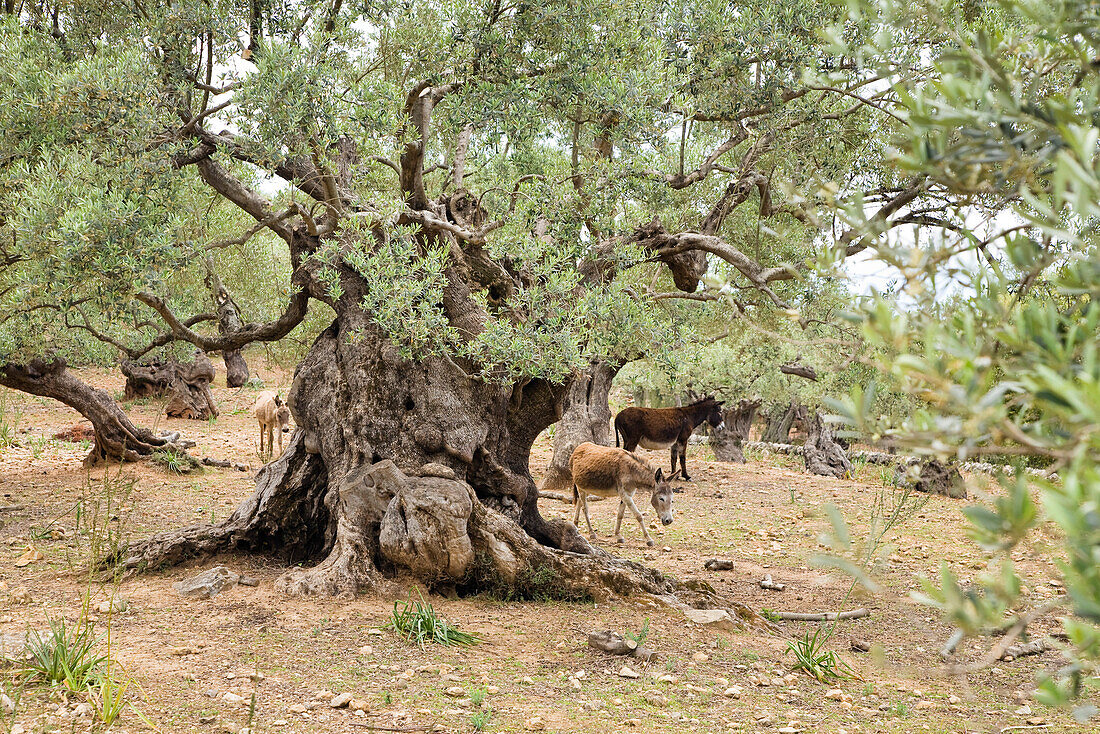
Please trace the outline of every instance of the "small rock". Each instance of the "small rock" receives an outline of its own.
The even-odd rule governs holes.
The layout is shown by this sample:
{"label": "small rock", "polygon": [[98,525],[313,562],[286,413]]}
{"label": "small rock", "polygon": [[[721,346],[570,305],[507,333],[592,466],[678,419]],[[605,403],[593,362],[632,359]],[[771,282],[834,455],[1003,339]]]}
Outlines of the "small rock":
{"label": "small rock", "polygon": [[706,610],[689,608],[684,610],[684,614],[693,622],[697,624],[712,627],[716,629],[728,631],[740,631],[741,625],[734,620],[727,611],[720,609],[714,609]]}
{"label": "small rock", "polygon": [[838,689],[832,689],[825,693],[825,698],[831,700],[842,700],[844,694],[842,690]]}
{"label": "small rock", "polygon": [[128,607],[128,601],[121,597],[115,596],[108,600],[102,601],[97,606],[97,611],[101,614],[110,614],[124,612]]}
{"label": "small rock", "polygon": [[31,596],[25,587],[21,586],[13,590],[10,595],[11,601],[22,604],[27,604],[31,602]]}
{"label": "small rock", "polygon": [[247,700],[244,696],[239,695],[232,692],[226,692],[221,698],[228,703],[242,703]]}
{"label": "small rock", "polygon": [[693,654],[692,659],[697,662],[704,662],[710,659],[707,654],[701,652],[697,652]]}
{"label": "small rock", "polygon": [[633,727],[637,727],[641,726],[641,720],[637,718],[625,719],[624,723],[626,726]]}
{"label": "small rock", "polygon": [[952,705],[956,705],[960,703],[961,699],[955,695],[951,695],[948,699],[948,703]]}
{"label": "small rock", "polygon": [[419,475],[425,477],[435,477],[452,480],[456,479],[456,475],[453,469],[444,465],[435,462],[422,465],[419,471]]}
{"label": "small rock", "polygon": [[463,697],[466,693],[465,689],[461,687],[456,686],[447,688],[444,692],[447,696],[454,698],[458,698]]}
{"label": "small rock", "polygon": [[[485,690],[488,695],[497,695],[500,691],[499,687],[493,685],[489,685],[491,686],[487,686]],[[576,677],[584,677],[579,675]],[[584,672],[580,671],[582,673]]]}
{"label": "small rock", "polygon": [[654,691],[648,691],[643,694],[643,698],[651,705],[664,708],[670,703],[670,699]]}
{"label": "small rock", "polygon": [[542,717],[536,715],[525,720],[524,725],[528,731],[540,731],[546,729],[546,724]]}
{"label": "small rock", "polygon": [[871,648],[871,645],[868,641],[856,638],[851,638],[850,646],[853,651],[860,652],[869,652]]}
{"label": "small rock", "polygon": [[618,676],[625,678],[636,679],[640,677],[640,674],[636,671],[625,665],[618,671]]}
{"label": "small rock", "polygon": [[525,676],[519,680],[521,683],[529,685],[534,683],[533,679],[529,676]]}
{"label": "small rock", "polygon": [[370,628],[365,631],[366,634],[380,636],[384,634],[382,630],[377,628]]}
{"label": "small rock", "polygon": [[329,706],[336,709],[348,707],[354,696],[349,692],[345,692],[337,695],[332,698],[329,703]]}
{"label": "small rock", "polygon": [[367,712],[371,711],[369,702],[363,699],[358,699],[352,698],[348,705],[349,709],[356,712]]}
{"label": "small rock", "polygon": [[94,710],[91,704],[87,702],[82,702],[73,708],[73,716],[77,718],[93,717]]}
{"label": "small rock", "polygon": [[258,587],[259,583],[259,580],[253,577],[247,576],[241,576],[238,581],[240,585],[248,587]]}
{"label": "small rock", "polygon": [[373,647],[370,645],[362,645],[358,651],[359,655],[364,656],[369,656],[373,654]]}
{"label": "small rock", "polygon": [[198,717],[198,721],[200,724],[207,725],[215,722],[217,718],[217,715],[203,715]]}
{"label": "small rock", "polygon": [[672,550],[672,548],[668,546],[663,546],[661,550],[664,552],[671,552]]}
{"label": "small rock", "polygon": [[293,713],[297,713],[301,714],[308,711],[308,707],[300,703],[290,705],[288,710]]}
{"label": "small rock", "polygon": [[1015,710],[1016,715],[1026,716],[1030,716],[1032,713],[1031,707],[1026,704]]}
{"label": "small rock", "polygon": [[730,698],[738,698],[742,695],[743,691],[742,687],[736,686],[730,686],[724,690],[723,695]]}
{"label": "small rock", "polygon": [[222,566],[217,566],[189,579],[174,583],[173,587],[182,597],[203,599],[210,598],[235,585],[239,582],[239,575]]}
{"label": "small rock", "polygon": [[1031,717],[1033,718],[1028,718],[1026,723],[1033,726],[1040,726],[1044,724],[1045,720],[1043,717]]}
{"label": "small rock", "polygon": [[14,565],[17,567],[23,567],[29,565],[30,563],[39,561],[44,559],[44,555],[32,545],[28,545],[26,551],[16,560]]}

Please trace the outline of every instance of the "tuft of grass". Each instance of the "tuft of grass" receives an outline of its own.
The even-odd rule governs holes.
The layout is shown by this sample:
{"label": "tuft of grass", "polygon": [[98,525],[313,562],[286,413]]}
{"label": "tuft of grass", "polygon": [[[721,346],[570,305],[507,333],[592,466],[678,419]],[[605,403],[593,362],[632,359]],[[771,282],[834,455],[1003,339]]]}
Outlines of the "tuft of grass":
{"label": "tuft of grass", "polygon": [[487,692],[484,688],[475,688],[470,693],[470,698],[473,705],[477,707],[481,706],[485,699]]}
{"label": "tuft of grass", "polygon": [[643,646],[648,637],[649,629],[649,617],[645,618],[642,628],[641,628],[638,633],[626,632],[626,637],[634,641],[638,647]]}
{"label": "tuft of grass", "polygon": [[808,633],[789,642],[787,651],[794,654],[796,662],[792,665],[793,670],[803,672],[822,683],[845,679],[859,679],[854,670],[833,651],[824,649],[832,635],[823,628],[818,628],[812,635]]}
{"label": "tuft of grass", "polygon": [[768,608],[762,608],[760,613],[762,617],[772,622],[776,622],[777,623],[783,621],[779,614],[775,611]]}
{"label": "tuft of grass", "polygon": [[101,667],[106,663],[107,657],[96,652],[97,640],[90,622],[83,618],[74,626],[68,625],[64,618],[50,620],[48,632],[30,632],[27,637],[27,651],[29,658],[26,673],[30,678],[38,679],[49,685],[61,685],[73,692],[82,693],[97,684]]}
{"label": "tuft of grass", "polygon": [[431,604],[424,601],[423,597],[418,590],[419,601],[413,600],[411,596],[407,602],[395,602],[391,617],[385,628],[392,629],[408,642],[415,642],[422,648],[428,643],[436,643],[448,646],[471,646],[479,643],[480,639],[477,635],[461,631],[436,612]]}
{"label": "tuft of grass", "polygon": [[480,710],[470,715],[470,726],[473,731],[479,732],[483,730],[488,726],[491,716],[491,710]]}
{"label": "tuft of grass", "polygon": [[163,468],[167,473],[180,475],[201,469],[201,467],[196,460],[185,452],[178,452],[172,449],[157,449],[150,457],[150,462]]}
{"label": "tuft of grass", "polygon": [[8,390],[0,388],[0,450],[17,445],[17,429],[23,417],[23,408],[17,405]]}

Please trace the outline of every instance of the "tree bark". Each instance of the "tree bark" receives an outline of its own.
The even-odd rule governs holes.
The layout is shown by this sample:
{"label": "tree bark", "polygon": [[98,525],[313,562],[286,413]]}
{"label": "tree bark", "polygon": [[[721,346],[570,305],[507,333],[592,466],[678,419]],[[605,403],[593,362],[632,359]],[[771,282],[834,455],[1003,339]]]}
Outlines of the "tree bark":
{"label": "tree bark", "polygon": [[816,411],[807,417],[807,410],[802,406],[800,413],[808,435],[802,452],[807,470],[817,475],[838,477],[850,477],[852,470],[852,466],[843,448],[836,442],[832,427],[826,423]]}
{"label": "tree bark", "polygon": [[896,473],[896,483],[900,485],[910,484],[914,489],[921,492],[938,494],[957,499],[964,499],[968,496],[965,483],[955,463],[944,463],[934,459],[926,459],[913,466],[898,466]]}
{"label": "tree bark", "polygon": [[587,441],[602,445],[609,445],[610,437],[609,423],[611,418],[608,397],[617,368],[606,362],[597,362],[584,372],[574,377],[564,399],[565,407],[560,419],[556,424],[552,458],[543,481],[539,486],[539,491],[568,492],[572,487],[572,477],[570,463],[573,451],[579,444]]}
{"label": "tree bark", "polygon": [[723,425],[721,429],[711,429],[710,444],[718,461],[740,463],[746,462],[743,452],[743,442],[747,440],[750,428],[756,412],[762,403],[762,398],[743,399],[734,406],[726,410],[723,417]]}
{"label": "tree bark", "polygon": [[39,358],[24,364],[0,364],[0,385],[26,393],[55,399],[76,410],[93,424],[94,446],[84,462],[87,467],[102,461],[137,461],[159,449],[177,448],[166,439],[156,436],[147,429],[136,427],[106,391],[89,386],[67,371],[67,365],[63,359],[57,358],[49,361]]}
{"label": "tree bark", "polygon": [[[232,335],[242,330],[243,324],[238,305],[224,286],[213,267],[212,260],[208,260],[208,272],[206,283],[213,296],[217,311],[218,332],[223,335]],[[242,387],[249,379],[249,369],[240,349],[229,349],[221,351],[226,369],[226,387]]]}
{"label": "tree bark", "polygon": [[778,413],[778,407],[769,411],[765,427],[760,439],[761,442],[786,444],[790,442],[790,431],[801,405],[796,401],[792,400],[782,413]]}
{"label": "tree bark", "polygon": [[127,379],[125,393],[127,399],[165,395],[170,396],[164,412],[169,416],[205,420],[219,415],[209,385],[214,376],[213,365],[203,351],[197,350],[192,364],[182,364],[173,360],[166,362],[154,360],[144,364],[123,360],[119,367]]}

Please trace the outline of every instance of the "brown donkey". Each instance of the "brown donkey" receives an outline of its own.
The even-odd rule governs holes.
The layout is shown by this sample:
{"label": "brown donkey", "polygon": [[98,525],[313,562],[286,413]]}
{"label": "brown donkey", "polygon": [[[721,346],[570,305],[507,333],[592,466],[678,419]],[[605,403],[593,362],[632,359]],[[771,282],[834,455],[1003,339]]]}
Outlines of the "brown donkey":
{"label": "brown donkey", "polygon": [[645,526],[642,514],[633,500],[636,490],[643,489],[651,491],[651,504],[663,524],[667,526],[673,522],[673,494],[670,482],[676,474],[665,479],[660,468],[655,472],[645,460],[621,449],[602,446],[586,441],[575,449],[570,462],[574,483],[575,525],[579,528],[580,513],[583,508],[591,539],[596,539],[596,534],[592,527],[588,511],[587,494],[608,497],[619,497],[620,501],[614,533],[619,544],[625,542],[620,530],[625,511],[628,507],[635,517],[649,546],[655,545]]}
{"label": "brown donkey", "polygon": [[671,471],[675,471],[678,457],[680,464],[680,475],[685,480],[690,480],[686,467],[686,452],[688,441],[695,428],[705,421],[718,429],[723,424],[722,403],[713,397],[708,397],[687,406],[676,408],[649,408],[629,407],[618,413],[614,420],[617,447],[621,436],[624,449],[633,452],[640,444],[643,448],[654,449],[671,448]]}

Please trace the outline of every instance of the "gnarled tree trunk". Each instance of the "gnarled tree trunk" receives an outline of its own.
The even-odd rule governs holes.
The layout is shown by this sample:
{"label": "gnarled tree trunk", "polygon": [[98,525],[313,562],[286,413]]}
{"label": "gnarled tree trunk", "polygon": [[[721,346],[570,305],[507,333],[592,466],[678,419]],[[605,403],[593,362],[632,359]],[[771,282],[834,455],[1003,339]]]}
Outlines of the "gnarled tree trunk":
{"label": "gnarled tree trunk", "polygon": [[917,491],[928,493],[938,494],[957,499],[967,499],[967,491],[964,480],[955,463],[944,463],[934,459],[925,459],[912,466],[898,466],[894,482],[900,485],[910,485]]}
{"label": "gnarled tree trunk", "polygon": [[129,399],[165,395],[170,396],[165,411],[167,416],[203,420],[219,415],[209,386],[214,376],[213,364],[202,350],[196,350],[194,361],[190,364],[168,361],[153,360],[144,364],[123,360],[119,366],[126,378],[125,396]]}
{"label": "gnarled tree trunk", "polygon": [[613,380],[618,368],[602,361],[593,364],[584,372],[574,377],[564,397],[564,408],[560,419],[556,424],[552,458],[543,481],[539,486],[539,491],[571,491],[572,483],[570,461],[574,449],[583,442],[592,442],[601,445],[609,445],[609,424],[611,417],[608,399]]}
{"label": "gnarled tree trunk", "polygon": [[742,448],[743,442],[747,440],[753,419],[762,402],[760,398],[753,399],[742,399],[734,406],[724,411],[722,428],[718,429],[712,428],[709,442],[717,460],[726,462],[745,463],[745,458]]}
{"label": "gnarled tree trunk", "polygon": [[76,410],[93,424],[94,444],[84,463],[88,467],[102,460],[119,461],[135,461],[151,454],[157,449],[173,447],[167,439],[155,436],[151,431],[134,426],[127,416],[107,392],[84,383],[68,371],[64,359],[57,358],[51,360],[35,359],[25,364],[0,364],[0,385],[23,392],[55,399]]}
{"label": "gnarled tree trunk", "polygon": [[836,441],[832,426],[824,422],[820,414],[816,411],[807,416],[808,411],[802,406],[800,417],[807,429],[807,437],[803,450],[803,454],[807,470],[817,475],[839,477],[847,477],[851,475],[852,467],[844,449]]}
{"label": "gnarled tree trunk", "polygon": [[792,400],[781,413],[778,408],[774,408],[768,412],[765,427],[760,438],[761,442],[783,444],[790,443],[790,430],[798,414],[800,403]]}
{"label": "gnarled tree trunk", "polygon": [[[238,332],[244,327],[238,306],[216,273],[212,261],[208,261],[208,274],[206,278],[206,284],[211,291],[216,305],[218,330],[221,335],[230,335]],[[242,387],[249,379],[249,369],[240,349],[226,349],[221,352],[226,368],[226,387]]]}

